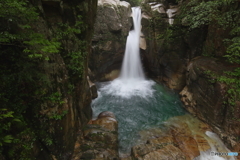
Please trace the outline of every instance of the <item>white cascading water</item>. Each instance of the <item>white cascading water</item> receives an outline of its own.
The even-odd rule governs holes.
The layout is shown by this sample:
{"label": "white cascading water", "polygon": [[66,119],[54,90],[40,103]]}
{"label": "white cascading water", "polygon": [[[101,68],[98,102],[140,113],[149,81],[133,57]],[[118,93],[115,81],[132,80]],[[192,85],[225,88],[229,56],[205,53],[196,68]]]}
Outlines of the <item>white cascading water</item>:
{"label": "white cascading water", "polygon": [[125,98],[129,98],[133,96],[139,96],[144,98],[147,97],[152,96],[152,95],[154,91],[151,86],[155,83],[154,82],[149,80],[146,80],[144,74],[142,67],[140,56],[140,50],[139,45],[141,30],[141,9],[138,7],[133,7],[132,10],[132,15],[133,19],[134,29],[130,31],[127,40],[124,58],[121,71],[120,76],[109,84],[100,89],[102,91],[112,95],[120,96]]}
{"label": "white cascading water", "polygon": [[211,148],[212,149],[202,152],[201,150],[200,155],[193,160],[235,160],[235,157],[227,156],[223,156],[225,157],[215,155],[211,155],[211,152],[223,153],[227,153],[231,152],[224,144],[220,138],[214,133],[209,131],[205,131],[207,132],[205,133],[207,137],[206,137]]}
{"label": "white cascading water", "polygon": [[141,12],[140,8],[132,8],[132,14],[133,18],[134,30],[131,30],[129,33],[127,40],[124,58],[122,67],[120,77],[123,81],[127,81],[130,79],[134,79],[143,80],[145,79],[143,71],[139,54],[140,49],[139,48],[139,44],[141,29]]}

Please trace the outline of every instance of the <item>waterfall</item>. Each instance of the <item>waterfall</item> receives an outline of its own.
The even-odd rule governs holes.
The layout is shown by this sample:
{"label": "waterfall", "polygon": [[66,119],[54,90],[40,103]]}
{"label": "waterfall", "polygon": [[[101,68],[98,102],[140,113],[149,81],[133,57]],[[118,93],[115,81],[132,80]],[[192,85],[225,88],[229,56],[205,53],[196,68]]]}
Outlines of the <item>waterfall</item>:
{"label": "waterfall", "polygon": [[130,31],[127,39],[124,57],[120,75],[119,77],[103,87],[99,90],[104,92],[107,94],[114,96],[118,96],[126,98],[130,98],[133,96],[138,96],[144,98],[150,97],[153,95],[154,89],[152,89],[153,84],[155,84],[154,82],[150,80],[146,80],[142,67],[140,56],[140,50],[139,46],[141,30],[141,9],[138,7],[133,7],[132,9],[132,13],[134,29]]}
{"label": "waterfall", "polygon": [[141,10],[139,7],[135,7],[133,8],[132,9],[132,13],[134,29],[130,31],[128,36],[126,46],[124,58],[122,67],[120,77],[123,81],[127,81],[132,79],[136,79],[141,80],[145,79],[141,63],[140,56],[139,42],[140,38],[141,28]]}

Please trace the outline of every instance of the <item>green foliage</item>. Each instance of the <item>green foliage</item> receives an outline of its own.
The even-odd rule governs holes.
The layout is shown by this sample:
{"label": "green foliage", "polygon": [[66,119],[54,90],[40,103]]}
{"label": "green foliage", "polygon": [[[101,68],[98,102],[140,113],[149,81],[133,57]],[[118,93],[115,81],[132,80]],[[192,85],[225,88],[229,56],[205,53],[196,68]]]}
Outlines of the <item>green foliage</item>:
{"label": "green foliage", "polygon": [[56,37],[58,40],[69,39],[69,35],[74,34],[79,34],[86,29],[84,23],[83,25],[82,16],[79,15],[78,17],[78,21],[76,21],[75,25],[71,27],[68,23],[59,23],[58,26],[59,30],[57,30],[55,34],[56,34]]}
{"label": "green foliage", "polygon": [[209,1],[199,0],[192,0],[187,4],[186,8],[191,8],[189,9],[184,11],[185,18],[184,19],[185,23],[187,23],[192,29],[194,28],[198,28],[204,25],[214,24],[224,28],[233,27],[238,26],[239,20],[238,16],[240,12],[237,8],[236,10],[234,5],[239,1],[237,0],[213,0]]}
{"label": "green foliage", "polygon": [[[228,104],[234,107],[236,103],[236,101],[240,99],[240,82],[239,78],[240,72],[240,68],[237,68],[232,71],[225,71],[223,75],[220,75],[216,74],[209,70],[204,72],[206,73],[205,74],[209,75],[210,81],[211,83],[215,83],[217,81],[226,84],[228,87],[227,94],[226,92],[227,101],[223,103]],[[212,78],[213,77],[215,78]]]}
{"label": "green foliage", "polygon": [[[30,5],[27,0],[5,0],[0,2],[0,18],[4,18],[6,23],[6,24],[4,27],[9,30],[12,28],[10,27],[12,23],[16,23],[22,27],[24,28],[25,27],[29,28],[30,26],[25,23],[27,23],[37,19],[38,15],[35,8],[34,7],[30,7]],[[2,25],[1,27],[3,27]]]}
{"label": "green foliage", "polygon": [[84,63],[86,56],[86,45],[87,45],[85,41],[82,41],[75,37],[70,36],[70,35],[75,34],[79,34],[83,32],[86,28],[85,29],[85,25],[83,25],[82,17],[80,16],[78,16],[78,20],[74,26],[72,27],[70,27],[68,23],[64,24],[60,23],[58,24],[60,29],[55,33],[58,40],[60,40],[67,41],[65,40],[74,41],[78,44],[79,48],[79,50],[69,52],[68,54],[63,55],[65,59],[64,59],[67,66],[69,70],[71,75],[79,77],[82,77],[82,75],[84,68]]}
{"label": "green foliage", "polygon": [[235,63],[240,64],[240,27],[237,26],[232,29],[230,34],[232,34],[230,35],[234,37],[231,39],[226,39],[225,41],[228,45],[229,43],[227,50],[227,55],[225,55],[226,59],[227,57],[228,59],[231,63]]}
{"label": "green foliage", "polygon": [[14,117],[13,113],[14,113],[13,111],[9,111],[6,109],[0,109],[0,125],[1,123],[0,128],[0,146],[1,146],[5,143],[13,143],[11,142],[15,139],[14,138],[12,135],[8,135],[11,133],[8,132],[11,127],[11,125],[20,121],[19,119],[15,118]]}
{"label": "green foliage", "polygon": [[[238,7],[236,7],[240,5],[238,0],[213,0],[209,1],[201,0],[192,0],[187,4],[186,8],[191,8],[185,10],[183,14],[184,16],[183,21],[190,26],[190,29],[198,28],[207,25],[211,25],[220,28],[224,30],[230,30],[229,34],[224,40],[227,50],[224,56],[231,64],[232,62],[235,69],[231,71],[225,71],[222,76],[217,76],[217,80],[228,85],[228,89],[227,93],[228,99],[228,104],[234,106],[236,101],[240,99],[240,68],[239,70],[240,62],[240,26],[239,28],[240,22],[240,11]],[[208,52],[204,54],[209,56]],[[214,55],[209,55],[212,56]]]}
{"label": "green foliage", "polygon": [[63,112],[59,114],[60,113],[56,113],[50,116],[49,118],[52,119],[57,120],[61,120],[68,112],[68,110],[63,110],[65,111],[61,111]]}
{"label": "green foliage", "polygon": [[[38,113],[43,103],[47,103],[53,106],[61,106],[64,104],[62,92],[56,92],[57,84],[51,84],[50,78],[54,79],[55,74],[46,75],[47,68],[54,60],[52,54],[62,54],[69,73],[77,78],[78,82],[82,76],[86,50],[86,42],[78,40],[86,37],[80,37],[85,28],[81,16],[79,16],[76,24],[70,25],[67,22],[57,27],[62,29],[51,31],[45,34],[41,29],[39,25],[40,19],[42,15],[38,14],[38,9],[33,6],[33,1],[25,0],[1,0],[0,4],[0,90],[0,152],[1,155],[4,150],[4,155],[8,159],[22,159],[27,160],[33,153],[33,146],[37,138],[41,140],[42,144],[49,146],[54,144],[54,139],[50,136],[45,134],[51,131],[44,131],[39,133],[39,128],[45,128],[39,125],[41,121],[47,121],[60,120],[66,115],[68,111],[64,110],[59,113],[54,113],[50,118]],[[81,50],[73,49],[69,49],[71,45],[80,46]],[[69,84],[69,92],[73,92],[74,84]],[[69,48],[63,48],[66,43]],[[62,52],[63,50],[69,52]]]}
{"label": "green foliage", "polygon": [[69,58],[69,64],[68,62],[67,66],[70,70],[73,75],[78,75],[76,76],[81,77],[83,72],[84,67],[84,63],[85,55],[86,53],[79,51],[77,52],[72,52],[68,54],[67,58]]}
{"label": "green foliage", "polygon": [[[33,31],[32,27],[35,21],[39,18],[35,8],[30,5],[27,0],[7,0],[0,3],[0,12],[1,22],[8,25],[0,25],[0,44],[5,45],[11,45],[20,46],[24,48],[24,52],[29,54],[28,56],[31,58],[42,58],[46,60],[49,60],[48,54],[55,53],[59,53],[60,43],[55,40],[56,39],[49,40],[42,35]],[[20,31],[18,32],[13,31],[13,27],[14,28]]]}
{"label": "green foliage", "polygon": [[239,81],[240,77],[240,68],[236,68],[236,69],[233,70],[235,71],[227,71],[226,70],[225,75],[220,76],[217,80],[224,83],[228,85],[228,89],[227,93],[228,97],[228,101],[227,101],[229,105],[235,106],[235,102],[240,99],[240,79]]}
{"label": "green foliage", "polygon": [[[18,133],[17,138],[11,143],[13,143],[13,147],[10,148],[8,153],[8,157],[11,159],[16,160],[14,159],[26,160],[30,160],[31,158],[32,152],[34,145],[35,140],[36,142],[36,136],[34,132],[29,128],[25,128],[25,129]],[[17,157],[19,158],[16,158]]]}
{"label": "green foliage", "polygon": [[45,97],[44,99],[48,100],[52,103],[54,104],[61,105],[65,103],[62,99],[62,94],[58,92],[54,92],[56,93],[53,93],[49,96]]}
{"label": "green foliage", "polygon": [[56,40],[57,39],[48,40],[44,38],[42,34],[37,33],[33,33],[29,35],[29,40],[22,43],[27,44],[28,48],[27,46],[24,50],[24,52],[29,53],[29,58],[44,58],[45,60],[49,60],[49,54],[56,53],[58,54],[61,43]]}
{"label": "green foliage", "polygon": [[53,140],[51,138],[48,138],[44,139],[44,140],[47,146],[49,146],[53,144]]}

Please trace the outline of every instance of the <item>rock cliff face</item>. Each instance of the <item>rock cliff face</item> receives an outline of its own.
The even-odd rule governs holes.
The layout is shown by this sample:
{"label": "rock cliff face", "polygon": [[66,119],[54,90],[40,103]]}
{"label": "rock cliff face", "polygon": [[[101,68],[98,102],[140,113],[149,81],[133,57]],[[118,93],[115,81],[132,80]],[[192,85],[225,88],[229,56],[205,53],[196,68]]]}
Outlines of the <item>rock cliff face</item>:
{"label": "rock cliff face", "polygon": [[93,73],[93,80],[111,80],[117,77],[122,63],[123,56],[125,49],[125,45],[127,36],[129,31],[132,24],[130,16],[131,16],[131,8],[130,4],[124,1],[114,0],[98,0],[98,6],[96,22],[94,26],[94,35],[92,40],[93,42],[92,51],[93,51],[90,57],[89,67]]}
{"label": "rock cliff face", "polygon": [[[240,104],[237,100],[234,107],[226,103],[227,99],[227,91],[229,88],[226,84],[218,82],[216,79],[216,75],[223,75],[223,71],[228,71],[238,67],[235,65],[231,65],[225,62],[221,56],[226,55],[226,49],[223,43],[223,39],[229,37],[229,30],[224,30],[221,28],[216,28],[214,24],[207,26],[203,26],[197,29],[189,30],[188,28],[188,24],[185,24],[181,16],[181,5],[185,5],[182,3],[177,5],[177,4],[171,1],[147,1],[142,5],[143,17],[142,21],[143,31],[146,41],[146,49],[141,51],[145,58],[144,64],[147,69],[150,76],[156,80],[165,83],[167,86],[180,92],[180,94],[187,110],[209,124],[214,130],[229,146],[239,148],[238,141],[240,133],[238,128],[239,128],[240,123],[236,120],[240,118],[239,112],[240,108]],[[172,17],[174,20],[172,26],[169,22],[169,15],[167,15],[168,9],[175,9]],[[215,58],[208,57],[213,55]],[[200,57],[204,55],[207,57]]]}
{"label": "rock cliff face", "polygon": [[[33,59],[26,58],[25,63],[31,64],[32,60],[34,65],[26,72],[30,72],[37,69],[37,73],[43,76],[39,79],[34,79],[31,83],[27,82],[20,83],[21,91],[16,88],[15,92],[19,94],[18,99],[22,98],[23,93],[26,97],[21,100],[25,105],[27,109],[23,114],[24,122],[20,129],[14,131],[14,133],[23,131],[23,135],[19,134],[16,135],[20,142],[12,146],[8,145],[4,150],[4,156],[8,159],[19,159],[19,156],[24,159],[31,159],[48,160],[52,159],[63,160],[71,159],[74,150],[74,146],[77,139],[77,135],[81,133],[83,126],[87,124],[92,117],[92,112],[90,104],[92,97],[87,79],[88,71],[88,65],[89,55],[91,51],[91,36],[93,32],[93,28],[97,7],[97,0],[72,0],[68,1],[58,0],[35,0],[29,1],[29,5],[35,7],[39,17],[32,26],[33,32],[40,34],[50,40],[59,38],[59,43],[61,43],[61,48],[59,52],[54,54],[49,54],[49,60]],[[72,61],[82,61],[82,66],[76,66],[82,69],[77,73],[73,72],[74,70]],[[77,28],[81,33],[79,31],[73,32],[70,29],[75,27],[79,22],[85,26]],[[16,62],[20,69],[24,64],[18,64],[20,59]],[[28,143],[23,148],[21,143]],[[0,45],[5,49],[4,44]],[[1,54],[6,60],[7,57]],[[32,77],[37,76],[32,74]],[[45,42],[38,42],[40,44]],[[7,154],[11,152],[12,155]],[[77,57],[79,59],[73,59]],[[37,87],[37,90],[33,90]]]}
{"label": "rock cliff face", "polygon": [[[78,20],[78,15],[82,15],[82,20],[88,29],[79,35],[69,34],[68,37],[62,40],[62,45],[63,51],[59,54],[55,54],[50,57],[50,61],[46,62],[45,66],[49,66],[48,68],[44,68],[46,76],[50,78],[52,91],[60,94],[61,98],[64,102],[63,105],[47,103],[42,104],[40,110],[41,118],[36,120],[39,125],[37,130],[44,130],[44,134],[39,135],[39,139],[44,139],[46,135],[52,140],[52,144],[48,145],[44,144],[42,147],[46,148],[47,152],[51,153],[51,157],[55,157],[57,159],[69,159],[72,155],[77,135],[81,131],[83,126],[91,119],[92,113],[90,105],[91,101],[91,93],[87,79],[88,69],[87,71],[88,61],[88,56],[90,53],[90,45],[88,45],[84,48],[86,55],[83,66],[82,77],[80,78],[73,75],[69,75],[69,70],[67,66],[69,63],[65,57],[73,52],[82,50],[82,46],[79,42],[79,38],[81,37],[89,44],[91,43],[91,35],[93,31],[93,27],[97,6],[97,0],[67,1],[57,1],[46,0],[42,1],[35,1],[44,16],[37,23],[37,31],[45,35],[52,36],[50,31],[55,31],[59,29],[57,25],[59,23],[72,25],[75,25]],[[43,158],[40,150],[36,153],[35,157],[39,157],[39,159],[51,159],[49,158]],[[48,120],[49,117],[54,117],[54,115],[62,115],[62,118],[58,120],[53,118]],[[69,93],[69,85],[71,84],[73,90]]]}
{"label": "rock cliff face", "polygon": [[[231,147],[239,145],[236,141],[240,134],[239,128],[240,124],[237,120],[240,116],[239,112],[240,110],[240,105],[238,101],[236,102],[235,107],[225,102],[229,101],[228,100],[227,93],[228,88],[226,84],[216,81],[216,76],[223,74],[223,71],[232,70],[233,66],[230,64],[226,64],[225,62],[215,58],[203,57],[195,57],[189,64],[187,68],[187,84],[184,89],[180,92],[181,98],[184,103],[186,109],[191,113],[212,126],[215,132],[219,134],[224,141]],[[211,71],[210,73],[207,71]]]}
{"label": "rock cliff face", "polygon": [[150,76],[157,81],[165,83],[168,87],[180,91],[186,84],[185,80],[186,66],[190,59],[201,54],[203,42],[206,36],[204,29],[200,29],[194,30],[186,34],[185,29],[179,22],[176,18],[179,13],[179,8],[180,6],[170,1],[158,1],[154,2],[150,1],[142,5],[143,14],[142,21],[142,30],[146,40],[147,46],[145,50],[141,50],[145,58],[145,66]]}

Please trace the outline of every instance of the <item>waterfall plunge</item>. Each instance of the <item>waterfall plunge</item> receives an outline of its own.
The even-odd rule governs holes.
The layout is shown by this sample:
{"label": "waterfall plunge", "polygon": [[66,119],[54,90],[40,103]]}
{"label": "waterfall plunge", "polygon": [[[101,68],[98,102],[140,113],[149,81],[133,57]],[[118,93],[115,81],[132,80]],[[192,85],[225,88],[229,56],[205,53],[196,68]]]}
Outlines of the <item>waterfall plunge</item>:
{"label": "waterfall plunge", "polygon": [[131,30],[129,33],[127,40],[124,58],[121,72],[120,77],[123,81],[128,81],[133,79],[136,80],[143,80],[145,79],[142,67],[139,53],[140,49],[139,48],[139,44],[141,29],[141,12],[140,8],[132,8],[132,14],[133,18],[134,30]]}
{"label": "waterfall plunge", "polygon": [[130,31],[128,36],[126,46],[124,58],[120,75],[120,77],[119,77],[102,88],[100,90],[114,96],[120,96],[126,98],[130,98],[133,96],[139,96],[144,98],[149,97],[151,97],[154,91],[151,86],[155,83],[153,81],[147,80],[145,78],[140,58],[140,51],[139,47],[141,28],[141,9],[138,7],[133,7],[132,10],[132,14],[134,25],[134,30]]}

